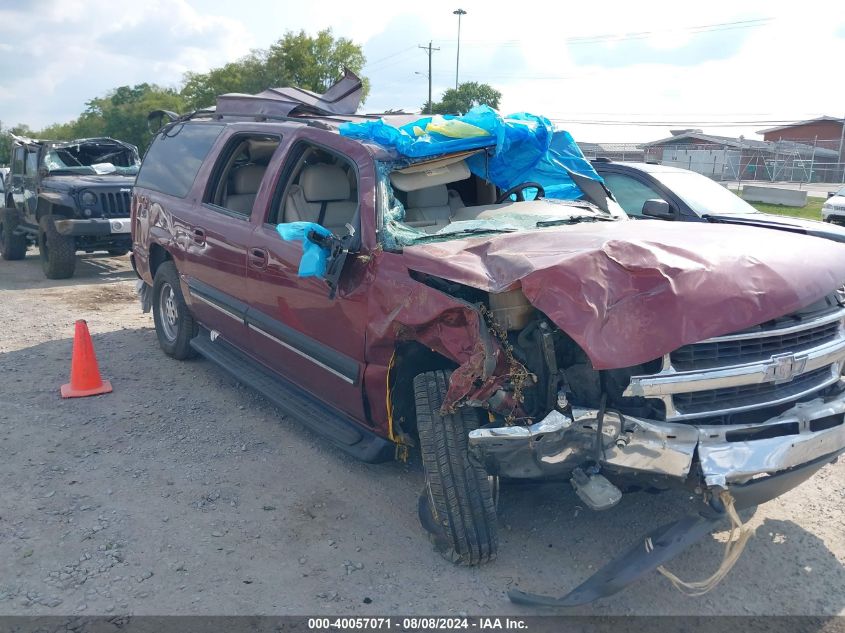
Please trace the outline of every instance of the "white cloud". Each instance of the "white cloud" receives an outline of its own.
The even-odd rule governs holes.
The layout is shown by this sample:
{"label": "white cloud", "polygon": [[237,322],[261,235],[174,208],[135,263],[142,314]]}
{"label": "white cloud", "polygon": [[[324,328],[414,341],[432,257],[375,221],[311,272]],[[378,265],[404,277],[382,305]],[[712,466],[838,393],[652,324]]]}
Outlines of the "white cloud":
{"label": "white cloud", "polygon": [[[417,46],[434,40],[433,79],[435,97],[454,84],[457,19],[451,12],[460,5],[468,14],[462,18],[461,79],[489,82],[503,93],[502,110],[524,110],[571,120],[661,121],[700,122],[709,132],[751,136],[762,124],[741,128],[721,127],[709,122],[807,118],[823,114],[843,116],[840,96],[832,87],[831,72],[845,56],[843,24],[818,18],[830,5],[805,0],[799,7],[790,0],[715,0],[697,5],[694,14],[673,0],[643,3],[608,0],[602,3],[534,3],[519,5],[510,0],[437,0],[408,4],[378,0],[364,4],[326,0],[319,5],[261,0],[238,4],[227,0],[153,0],[139,5],[90,0],[40,0],[33,2],[6,2],[0,10],[0,23],[6,24],[0,58],[0,118],[6,125],[24,121],[36,127],[77,116],[87,100],[117,86],[145,82],[178,85],[185,70],[203,71],[241,56],[253,48],[267,47],[289,30],[315,31],[327,27],[364,45],[370,65],[364,69],[373,86],[367,109],[418,108],[427,97],[427,56]],[[667,136],[669,127],[569,125],[576,139],[595,141],[640,141]],[[771,17],[763,26],[695,32],[689,27]],[[582,39],[606,34],[618,37]]]}
{"label": "white cloud", "polygon": [[[571,120],[657,121],[700,122],[710,133],[752,136],[766,124],[752,124],[742,128],[718,126],[715,122],[810,118],[823,114],[840,115],[841,104],[824,69],[845,56],[845,39],[834,37],[838,24],[820,21],[811,1],[798,8],[791,2],[714,2],[696,6],[695,14],[683,11],[676,2],[650,2],[646,12],[639,3],[613,2],[578,7],[568,2],[513,12],[513,3],[486,2],[463,5],[469,12],[462,21],[461,78],[490,82],[503,93],[502,110],[525,110]],[[436,23],[418,15],[429,26],[442,52],[436,54],[434,77],[441,90],[453,84],[456,22],[448,10],[441,10]],[[567,124],[576,139],[595,141],[643,141],[668,136],[670,127]],[[370,73],[375,90],[368,106],[415,105],[396,97],[411,91],[422,95],[422,78],[412,78],[405,93],[393,89],[402,64]],[[378,86],[388,80],[392,89],[383,93]],[[739,22],[705,29],[691,27]],[[602,39],[589,37],[615,34],[621,37]],[[769,19],[751,26],[740,22]],[[795,44],[812,40],[812,47]]]}
{"label": "white cloud", "polygon": [[209,16],[197,10],[184,0],[154,1],[139,5],[108,2],[104,0],[89,1],[55,0],[20,5],[16,8],[0,8],[0,23],[16,27],[4,30],[4,44],[16,52],[0,57],[0,119],[7,125],[24,122],[36,128],[75,117],[84,109],[85,102],[117,86],[145,82],[176,86],[186,70],[204,70],[246,54],[249,50],[248,30],[243,24],[230,18]]}

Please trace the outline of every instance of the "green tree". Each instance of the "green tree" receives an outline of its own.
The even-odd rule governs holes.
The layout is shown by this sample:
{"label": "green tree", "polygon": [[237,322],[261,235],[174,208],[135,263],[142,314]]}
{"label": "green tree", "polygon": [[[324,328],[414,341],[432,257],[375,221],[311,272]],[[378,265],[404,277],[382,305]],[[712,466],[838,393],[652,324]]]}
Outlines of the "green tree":
{"label": "green tree", "polygon": [[[267,50],[255,50],[245,57],[204,73],[185,73],[182,89],[176,90],[148,83],[120,86],[100,97],[87,101],[85,111],[72,121],[53,124],[36,133],[23,124],[6,130],[0,124],[0,165],[9,164],[10,132],[38,138],[61,140],[101,136],[108,136],[137,145],[143,154],[151,139],[145,119],[150,111],[161,109],[179,113],[214,105],[217,95],[232,92],[257,93],[271,87],[296,86],[321,93],[342,76],[345,67],[359,75],[366,61],[360,46],[345,38],[335,38],[329,28],[312,37],[304,32],[288,32]],[[363,78],[365,97],[369,87],[367,79]]]}
{"label": "green tree", "polygon": [[[308,35],[303,30],[298,33],[289,32],[269,49],[267,58],[268,64],[284,69],[288,85],[297,86],[322,94],[342,75],[345,67],[360,75],[366,60],[361,47],[347,38],[334,38],[331,28],[320,31],[315,38]],[[368,81],[364,78],[364,99],[369,91]]]}
{"label": "green tree", "polygon": [[[501,96],[500,92],[488,84],[475,82],[466,82],[460,84],[457,89],[449,89],[444,92],[439,102],[434,102],[431,106],[431,112],[435,114],[464,114],[476,105],[487,105],[494,109],[498,109]],[[422,107],[423,113],[429,113],[429,102],[427,101]]]}
{"label": "green tree", "polygon": [[75,119],[69,122],[53,124],[36,132],[31,130],[26,126],[18,126],[9,130],[3,130],[0,140],[0,165],[8,150],[8,132],[52,140],[69,140],[105,136],[112,137],[136,145],[143,154],[151,139],[146,120],[148,113],[153,110],[162,109],[178,112],[186,110],[184,100],[176,90],[146,83],[133,86],[121,86],[100,97],[89,100],[86,104],[86,110]]}
{"label": "green tree", "polygon": [[267,51],[257,49],[239,60],[211,70],[206,73],[189,72],[185,74],[181,95],[189,109],[200,109],[214,105],[217,96],[224,93],[237,92],[252,94],[260,92],[270,87],[285,85],[287,81],[283,66],[267,60]]}
{"label": "green tree", "polygon": [[179,112],[185,109],[184,99],[176,90],[146,83],[133,86],[120,86],[103,97],[90,100],[85,111],[73,123],[69,131],[71,138],[98,136],[109,136],[137,145],[143,153],[151,139],[146,120],[147,115],[151,110],[161,109]]}
{"label": "green tree", "polygon": [[0,166],[8,166],[11,161],[11,145],[12,141],[11,134],[28,137],[38,137],[26,124],[19,124],[10,128],[4,128],[0,121]]}
{"label": "green tree", "polygon": [[[323,29],[314,38],[304,31],[287,33],[267,50],[255,50],[245,57],[205,73],[186,73],[181,94],[189,108],[196,109],[213,105],[218,95],[232,92],[257,93],[268,88],[284,86],[295,86],[322,93],[341,77],[345,67],[359,75],[366,61],[360,46],[346,38],[334,38],[331,29]],[[365,97],[369,88],[368,80],[363,78]]]}

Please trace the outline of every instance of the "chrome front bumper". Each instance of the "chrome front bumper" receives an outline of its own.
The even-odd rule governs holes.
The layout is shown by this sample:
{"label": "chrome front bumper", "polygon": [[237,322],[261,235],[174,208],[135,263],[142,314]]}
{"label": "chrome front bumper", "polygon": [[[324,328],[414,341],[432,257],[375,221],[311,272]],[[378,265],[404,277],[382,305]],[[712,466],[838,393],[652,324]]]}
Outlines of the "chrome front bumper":
{"label": "chrome front bumper", "polygon": [[[647,474],[672,477],[682,481],[690,476],[696,449],[704,485],[721,486],[745,483],[754,478],[787,470],[830,456],[831,461],[845,449],[845,392],[827,401],[821,397],[796,405],[782,414],[763,423],[725,426],[698,426],[634,418],[607,411],[603,423],[603,449],[600,463],[610,472]],[[598,410],[575,408],[573,418],[554,410],[543,420],[527,427],[516,426],[478,429],[469,433],[470,452],[493,474],[515,478],[536,478],[566,474],[593,457]]]}

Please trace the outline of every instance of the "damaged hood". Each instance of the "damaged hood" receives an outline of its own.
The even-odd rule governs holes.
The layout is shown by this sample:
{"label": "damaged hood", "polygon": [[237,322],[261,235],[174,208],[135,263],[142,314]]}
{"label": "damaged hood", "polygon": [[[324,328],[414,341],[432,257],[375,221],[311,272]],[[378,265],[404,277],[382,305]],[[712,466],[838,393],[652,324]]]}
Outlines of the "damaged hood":
{"label": "damaged hood", "polygon": [[125,187],[128,191],[134,184],[135,180],[135,176],[126,176],[117,174],[97,175],[87,175],[65,174],[60,174],[49,175],[42,179],[42,185],[54,189],[72,190],[86,188],[91,188],[106,187],[113,188],[117,186]]}
{"label": "damaged hood", "polygon": [[840,242],[845,242],[845,227],[814,220],[762,213],[736,214],[722,214],[714,213],[703,216],[711,223],[740,224],[791,231],[834,240]]}
{"label": "damaged hood", "polygon": [[417,245],[404,248],[404,261],[409,269],[487,291],[498,292],[521,286],[526,298],[582,347],[597,370],[628,367],[650,361],[684,345],[741,330],[799,309],[832,292],[845,281],[845,245],[804,235],[760,229],[755,227],[704,224],[691,227],[667,222],[606,222]]}

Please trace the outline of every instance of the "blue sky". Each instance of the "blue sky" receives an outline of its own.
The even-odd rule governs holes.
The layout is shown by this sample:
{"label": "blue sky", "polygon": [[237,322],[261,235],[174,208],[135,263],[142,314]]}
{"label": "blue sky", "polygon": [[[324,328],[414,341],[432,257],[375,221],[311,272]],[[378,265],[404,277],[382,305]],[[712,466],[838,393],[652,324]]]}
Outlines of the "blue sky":
{"label": "blue sky", "polygon": [[[845,11],[838,18],[828,2],[771,1],[686,3],[671,2],[533,3],[523,5],[493,0],[457,0],[408,3],[323,0],[319,3],[259,0],[149,0],[137,3],[116,3],[103,0],[8,0],[0,5],[0,23],[6,25],[0,44],[0,121],[6,126],[21,122],[37,127],[75,117],[86,101],[120,85],[147,82],[178,86],[185,71],[203,71],[274,43],[287,29],[314,32],[327,26],[363,45],[373,88],[365,109],[419,108],[427,97],[427,57],[417,46],[434,41],[433,78],[435,97],[455,82],[457,18],[451,12],[459,6],[468,12],[462,20],[460,79],[490,82],[503,93],[502,111],[531,111],[556,119],[578,139],[588,141],[647,141],[668,135],[669,129],[696,123],[710,133],[751,136],[769,124],[751,122],[845,115],[839,68],[845,56]],[[726,122],[749,122],[742,127],[726,126]],[[630,121],[665,125],[630,125]]]}

